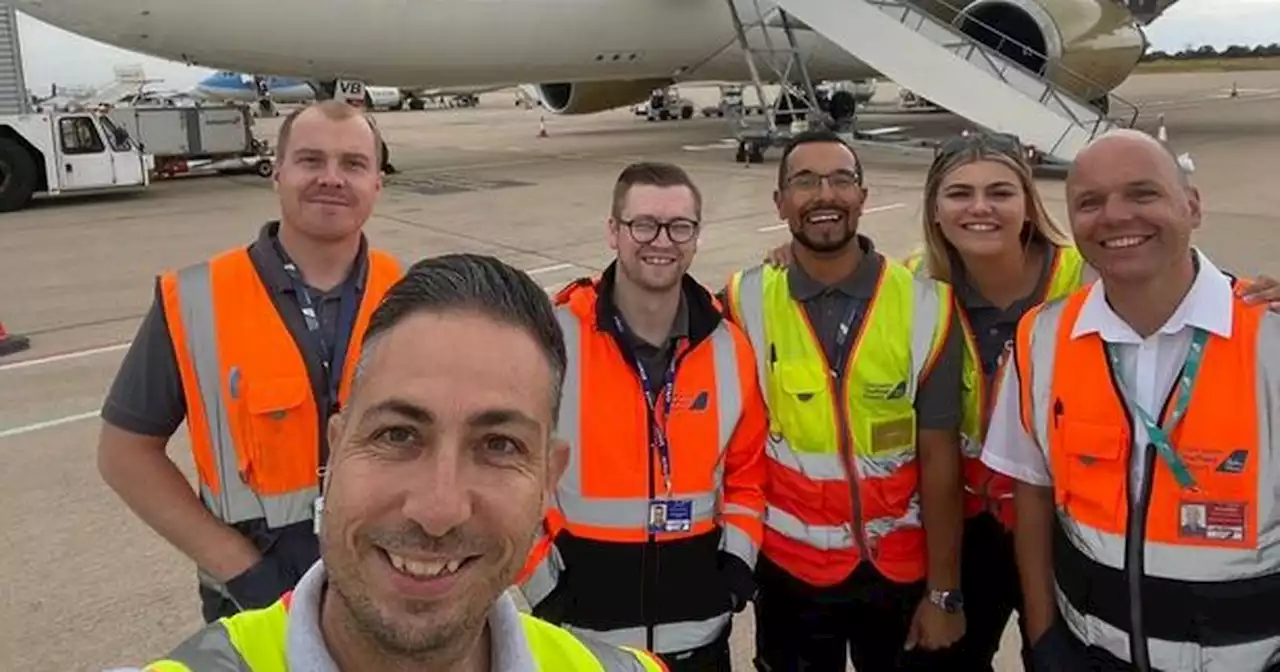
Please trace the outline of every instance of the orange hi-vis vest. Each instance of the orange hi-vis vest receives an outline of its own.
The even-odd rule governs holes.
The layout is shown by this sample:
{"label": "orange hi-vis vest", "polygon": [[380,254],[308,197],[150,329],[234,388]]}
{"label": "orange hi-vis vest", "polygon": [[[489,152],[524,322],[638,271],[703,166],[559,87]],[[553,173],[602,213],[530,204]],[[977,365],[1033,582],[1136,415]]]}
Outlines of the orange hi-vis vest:
{"label": "orange hi-vis vest", "polygon": [[1151,409],[1194,482],[1184,488],[1153,444],[1147,446],[1141,489],[1134,493],[1132,446],[1140,418],[1127,404],[1098,333],[1072,334],[1090,290],[1087,286],[1064,299],[1037,306],[1020,321],[1014,351],[1023,428],[1040,445],[1052,474],[1056,517],[1053,558],[1060,614],[1077,638],[1129,662],[1149,659],[1150,669],[1168,672],[1259,672],[1280,667],[1280,457],[1280,316],[1269,314],[1265,304],[1251,306],[1233,295],[1230,338],[1208,333],[1184,415],[1174,428],[1169,426],[1180,392],[1176,380],[1158,414]]}
{"label": "orange hi-vis vest", "polygon": [[[763,530],[766,419],[749,342],[738,327],[725,319],[711,294],[686,277],[685,294],[690,316],[688,333],[672,353],[673,372],[669,389],[663,380],[652,381],[657,399],[650,405],[634,360],[612,321],[616,310],[609,297],[612,268],[595,281],[576,281],[556,296],[556,317],[564,335],[568,361],[557,433],[569,446],[568,464],[558,484],[555,504],[547,513],[543,532],[517,582],[538,617],[555,601],[569,605],[545,617],[573,631],[613,644],[670,653],[706,646],[721,636],[733,615],[728,587],[719,567],[722,553],[741,559],[747,572],[754,568]],[[669,470],[663,466],[660,432],[666,439]],[[546,600],[553,591],[569,591],[560,600]],[[666,518],[655,520],[655,504],[662,508]],[[673,392],[669,411],[664,400]]]}
{"label": "orange hi-vis vest", "polygon": [[795,577],[815,586],[832,586],[846,579],[866,559],[888,578],[898,582],[914,582],[926,576],[927,558],[920,503],[915,394],[943,349],[951,325],[953,306],[947,284],[916,277],[903,266],[886,258],[863,322],[851,341],[847,367],[837,380],[803,306],[790,295],[787,269],[761,265],[733,275],[728,287],[728,302],[735,322],[743,326],[752,344],[769,414],[767,502],[763,554]]}
{"label": "orange hi-vis vest", "polygon": [[[246,248],[236,248],[194,265],[164,274],[160,281],[163,306],[186,398],[188,426],[202,501],[216,517],[228,525],[263,518],[270,529],[312,520],[314,502],[319,492],[320,415],[303,356],[255,268]],[[384,294],[402,275],[398,261],[383,252],[368,250],[368,276],[345,353],[338,403],[346,403],[368,320]]]}

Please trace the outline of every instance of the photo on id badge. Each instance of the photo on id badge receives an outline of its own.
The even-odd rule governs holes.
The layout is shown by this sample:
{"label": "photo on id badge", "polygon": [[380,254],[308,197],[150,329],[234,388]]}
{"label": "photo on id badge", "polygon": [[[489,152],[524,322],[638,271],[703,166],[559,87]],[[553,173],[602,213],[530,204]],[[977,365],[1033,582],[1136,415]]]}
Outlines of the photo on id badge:
{"label": "photo on id badge", "polygon": [[649,511],[649,526],[651,532],[687,532],[691,530],[692,504],[691,500],[660,500],[651,503]]}
{"label": "photo on id badge", "polygon": [[1227,541],[1238,542],[1244,540],[1245,514],[1245,507],[1244,503],[1219,502],[1180,502],[1179,531],[1181,537],[1198,538],[1213,541]]}

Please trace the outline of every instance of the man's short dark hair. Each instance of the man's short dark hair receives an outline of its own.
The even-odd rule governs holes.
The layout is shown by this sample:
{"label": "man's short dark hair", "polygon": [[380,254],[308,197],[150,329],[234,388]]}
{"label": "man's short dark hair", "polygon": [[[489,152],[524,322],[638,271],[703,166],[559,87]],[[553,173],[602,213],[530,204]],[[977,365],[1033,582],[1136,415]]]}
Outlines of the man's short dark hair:
{"label": "man's short dark hair", "polygon": [[475,254],[449,254],[420,260],[409,268],[403,277],[390,288],[372,315],[364,336],[364,348],[356,376],[363,374],[366,355],[380,336],[410,316],[419,312],[474,311],[523,330],[533,337],[546,358],[553,375],[553,424],[558,417],[567,359],[563,334],[555,317],[550,299],[544,290],[526,273],[491,256]]}
{"label": "man's short dark hair", "polygon": [[637,162],[629,165],[622,170],[617,179],[613,191],[611,213],[615,219],[620,219],[625,200],[631,188],[636,185],[646,185],[660,187],[671,187],[684,186],[690,190],[694,198],[696,218],[701,219],[702,209],[702,194],[686,171],[675,164],[663,162]]}
{"label": "man's short dark hair", "polygon": [[822,143],[832,143],[842,145],[853,155],[857,166],[858,184],[862,183],[863,173],[861,160],[853,146],[840,135],[831,130],[823,128],[818,128],[802,132],[791,137],[784,147],[778,166],[778,188],[782,189],[785,185],[788,170],[787,165],[788,159],[795,149],[805,144]]}

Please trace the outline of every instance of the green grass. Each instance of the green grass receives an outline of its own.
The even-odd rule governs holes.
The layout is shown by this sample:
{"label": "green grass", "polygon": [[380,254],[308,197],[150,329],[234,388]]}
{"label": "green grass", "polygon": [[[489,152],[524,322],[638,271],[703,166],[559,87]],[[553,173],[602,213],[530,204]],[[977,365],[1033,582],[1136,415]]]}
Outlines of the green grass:
{"label": "green grass", "polygon": [[1269,57],[1211,58],[1188,60],[1164,60],[1140,63],[1135,72],[1142,73],[1210,72],[1221,72],[1267,70],[1280,70],[1280,56]]}

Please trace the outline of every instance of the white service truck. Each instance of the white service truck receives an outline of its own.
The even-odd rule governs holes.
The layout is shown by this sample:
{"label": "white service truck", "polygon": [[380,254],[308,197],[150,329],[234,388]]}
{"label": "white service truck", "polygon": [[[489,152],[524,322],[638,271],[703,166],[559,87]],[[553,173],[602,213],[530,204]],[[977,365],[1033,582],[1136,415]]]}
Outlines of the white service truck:
{"label": "white service truck", "polygon": [[0,115],[0,212],[22,210],[36,196],[61,196],[85,193],[144,189],[149,184],[153,158],[141,150],[128,134],[109,118],[95,111],[77,111]]}
{"label": "white service truck", "polygon": [[119,106],[107,112],[112,121],[126,131],[146,153],[154,157],[156,176],[165,177],[191,172],[196,169],[218,167],[253,168],[263,177],[271,175],[272,167],[266,145],[253,136],[253,113],[246,105],[202,105],[196,106]]}

